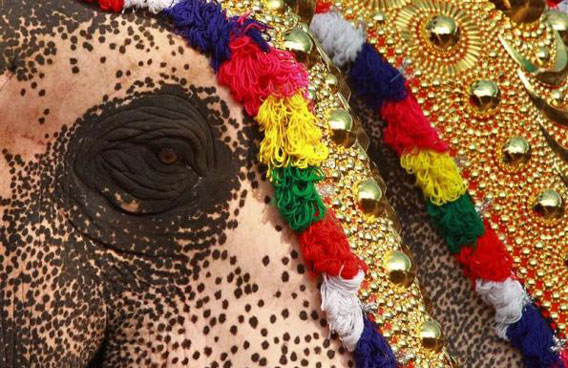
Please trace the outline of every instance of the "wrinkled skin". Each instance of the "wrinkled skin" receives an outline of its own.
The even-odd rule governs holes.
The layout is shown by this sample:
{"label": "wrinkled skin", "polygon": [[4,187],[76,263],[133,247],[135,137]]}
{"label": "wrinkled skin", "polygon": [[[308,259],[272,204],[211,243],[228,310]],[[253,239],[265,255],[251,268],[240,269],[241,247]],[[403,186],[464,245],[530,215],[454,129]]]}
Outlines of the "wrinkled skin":
{"label": "wrinkled skin", "polygon": [[256,160],[257,130],[225,88],[219,87],[206,57],[187,47],[162,19],[139,13],[111,15],[74,1],[46,0],[41,2],[0,0],[0,213],[0,367],[163,367],[167,366],[214,367],[279,366],[352,367],[351,357],[330,334],[319,307],[318,280],[309,276],[300,262],[296,240],[270,204],[272,192]]}

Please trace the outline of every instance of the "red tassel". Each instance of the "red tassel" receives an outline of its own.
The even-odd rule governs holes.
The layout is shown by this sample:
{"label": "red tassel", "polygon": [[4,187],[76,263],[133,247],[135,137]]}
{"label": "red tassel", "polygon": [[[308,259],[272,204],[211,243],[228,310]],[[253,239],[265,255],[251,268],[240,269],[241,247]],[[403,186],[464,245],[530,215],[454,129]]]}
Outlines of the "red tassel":
{"label": "red tassel", "polygon": [[488,222],[484,220],[485,231],[484,235],[478,238],[475,248],[471,246],[462,247],[461,252],[455,257],[465,268],[465,275],[474,281],[478,278],[491,281],[502,282],[512,275],[512,259],[504,245],[498,238]]}
{"label": "red tassel", "polygon": [[249,115],[256,116],[259,108],[263,101],[270,95],[281,97],[289,97],[308,86],[308,75],[302,64],[298,63],[290,52],[275,49],[271,47],[269,52],[263,52],[255,42],[247,37],[239,37],[231,39],[230,46],[232,57],[222,64],[218,73],[218,79],[220,84],[229,86],[233,96],[238,102],[244,102],[245,109]]}
{"label": "red tassel", "polygon": [[121,12],[123,8],[124,4],[124,0],[84,0],[84,1],[89,3],[98,2],[101,9],[106,11]]}
{"label": "red tassel", "polygon": [[316,4],[315,11],[316,14],[325,13],[329,12],[330,11],[333,4],[330,2],[322,0],[318,0]]}
{"label": "red tassel", "polygon": [[306,264],[310,266],[311,272],[316,273],[325,273],[331,276],[340,276],[346,279],[351,279],[356,276],[360,270],[366,271],[367,268],[364,262],[352,253],[350,246],[341,226],[331,211],[328,211],[327,215],[322,220],[312,224],[309,228],[299,235],[299,240],[302,254]]}
{"label": "red tassel", "polygon": [[381,117],[387,122],[387,126],[384,132],[384,139],[386,144],[395,149],[399,156],[403,153],[411,151],[415,147],[430,149],[439,152],[446,152],[449,148],[445,142],[439,137],[422,111],[419,105],[410,92],[405,99],[398,101],[389,101],[384,103],[381,110]]}

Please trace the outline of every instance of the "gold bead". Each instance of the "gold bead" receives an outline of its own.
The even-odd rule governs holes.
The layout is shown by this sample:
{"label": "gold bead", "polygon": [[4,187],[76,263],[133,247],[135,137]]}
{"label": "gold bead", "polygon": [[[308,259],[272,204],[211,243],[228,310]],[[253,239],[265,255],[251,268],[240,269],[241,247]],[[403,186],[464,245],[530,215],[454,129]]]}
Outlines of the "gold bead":
{"label": "gold bead", "polygon": [[390,281],[397,285],[408,287],[413,283],[416,275],[416,266],[411,257],[402,251],[395,250],[391,250],[384,256],[383,264]]}
{"label": "gold bead", "polygon": [[538,194],[533,204],[533,208],[534,212],[544,219],[549,220],[557,219],[563,216],[564,212],[564,203],[562,198],[559,193],[552,189],[546,189]]}
{"label": "gold bead", "polygon": [[550,52],[547,47],[542,46],[544,47],[539,47],[536,52],[536,56],[538,59],[541,65],[544,64],[550,60]]}
{"label": "gold bead", "polygon": [[419,336],[422,344],[424,348],[437,352],[443,348],[444,342],[444,338],[442,334],[441,327],[439,323],[435,321],[425,321],[420,328]]}
{"label": "gold bead", "polygon": [[359,205],[361,209],[364,213],[369,215],[378,216],[384,209],[383,192],[376,181],[372,179],[368,178],[361,181],[358,187],[358,199]]}
{"label": "gold bead", "polygon": [[555,10],[548,10],[547,15],[547,20],[550,25],[559,33],[565,45],[568,45],[568,14],[561,11]]}
{"label": "gold bead", "polygon": [[294,52],[298,60],[299,61],[305,63],[308,68],[312,66],[316,60],[314,56],[315,47],[311,36],[300,28],[294,28],[285,32],[283,38],[284,36],[283,48],[290,51]]}
{"label": "gold bead", "polygon": [[470,103],[475,107],[481,112],[489,112],[495,109],[498,105],[500,101],[500,90],[498,85],[494,82],[490,80],[477,80],[470,85],[469,90]]}
{"label": "gold bead", "polygon": [[285,4],[284,0],[267,0],[266,3],[267,8],[278,12],[283,12],[285,8]]}
{"label": "gold bead", "polygon": [[334,109],[329,112],[327,119],[328,125],[331,131],[331,137],[335,143],[341,145],[345,147],[350,147],[356,141],[356,136],[353,130],[354,120],[352,116],[346,110],[342,109]]}
{"label": "gold bead", "polygon": [[512,167],[518,167],[525,164],[529,161],[531,157],[532,151],[530,144],[522,137],[516,136],[510,138],[504,145],[502,151],[503,157],[503,161],[508,165]]}
{"label": "gold bead", "polygon": [[426,27],[426,31],[429,40],[437,49],[446,50],[454,46],[458,43],[460,36],[460,30],[455,20],[444,15],[436,15],[427,22]]}
{"label": "gold bead", "polygon": [[545,9],[546,5],[545,0],[489,0],[495,5],[498,10],[500,10],[513,21],[517,23],[531,23],[538,20]]}

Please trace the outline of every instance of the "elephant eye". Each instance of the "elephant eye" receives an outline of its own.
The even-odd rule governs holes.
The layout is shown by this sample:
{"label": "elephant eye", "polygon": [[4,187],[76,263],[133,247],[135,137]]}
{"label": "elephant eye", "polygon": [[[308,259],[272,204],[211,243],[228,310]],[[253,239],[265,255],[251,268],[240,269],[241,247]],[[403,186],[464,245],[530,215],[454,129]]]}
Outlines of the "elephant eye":
{"label": "elephant eye", "polygon": [[164,147],[160,149],[158,153],[158,157],[161,162],[166,165],[172,165],[179,161],[179,157],[178,153],[174,148],[170,147]]}
{"label": "elephant eye", "polygon": [[75,161],[75,171],[84,183],[96,190],[114,206],[121,211],[140,215],[161,213],[196,202],[199,188],[205,178],[215,176],[219,146],[219,139],[212,130],[208,117],[211,112],[207,110],[196,101],[191,101],[175,95],[159,94],[146,96],[128,105],[101,116],[100,120],[87,132],[80,134],[82,138]]}

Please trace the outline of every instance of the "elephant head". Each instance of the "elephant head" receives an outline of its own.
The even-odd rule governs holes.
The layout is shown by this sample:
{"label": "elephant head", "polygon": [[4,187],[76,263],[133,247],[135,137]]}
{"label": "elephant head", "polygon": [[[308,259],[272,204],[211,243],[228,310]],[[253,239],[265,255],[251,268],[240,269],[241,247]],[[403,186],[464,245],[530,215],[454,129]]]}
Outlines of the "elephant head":
{"label": "elephant head", "polygon": [[351,366],[350,358],[336,338],[329,336],[325,319],[320,310],[317,283],[312,281],[298,258],[296,239],[269,203],[273,194],[264,169],[257,163],[259,131],[226,89],[219,87],[207,57],[189,48],[161,17],[131,13],[109,14],[79,2],[58,0],[34,1],[3,0],[0,4],[0,174],[0,199],[2,218],[0,225],[0,366],[7,367],[160,366],[228,367],[261,366]]}

